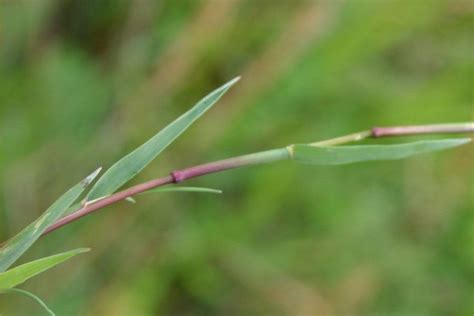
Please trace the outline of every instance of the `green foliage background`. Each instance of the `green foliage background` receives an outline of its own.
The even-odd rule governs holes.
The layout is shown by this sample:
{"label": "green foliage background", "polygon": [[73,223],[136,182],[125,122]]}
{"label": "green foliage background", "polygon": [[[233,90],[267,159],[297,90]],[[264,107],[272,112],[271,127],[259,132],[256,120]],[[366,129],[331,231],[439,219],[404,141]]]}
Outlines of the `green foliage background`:
{"label": "green foliage background", "polygon": [[[212,90],[239,74],[244,77],[213,109],[138,177],[133,183],[164,175],[173,169],[220,158],[302,142],[310,142],[380,125],[430,123],[473,120],[474,47],[473,40],[474,5],[468,0],[340,0],[312,1],[226,0],[14,1],[0,1],[0,240],[4,240],[38,217],[65,189],[99,165],[107,167],[141,143]],[[208,176],[188,183],[223,189],[224,195],[173,193],[140,196],[136,205],[121,203],[64,228],[41,240],[25,257],[23,261],[82,246],[92,247],[92,251],[27,283],[24,288],[37,293],[60,315],[468,315],[474,313],[474,146],[394,162],[379,162],[336,167],[316,167],[283,163]],[[29,315],[40,312],[37,306],[20,297],[0,296],[0,313],[7,315]]]}

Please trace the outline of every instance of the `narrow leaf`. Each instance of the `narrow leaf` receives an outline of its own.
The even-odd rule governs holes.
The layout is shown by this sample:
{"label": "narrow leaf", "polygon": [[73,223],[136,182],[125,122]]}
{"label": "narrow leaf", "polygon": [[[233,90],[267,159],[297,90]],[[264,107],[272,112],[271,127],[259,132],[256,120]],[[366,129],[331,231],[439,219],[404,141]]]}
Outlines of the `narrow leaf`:
{"label": "narrow leaf", "polygon": [[23,295],[28,297],[36,301],[40,306],[44,308],[47,313],[52,316],[55,316],[55,314],[39,297],[28,291],[20,289],[12,288],[8,289],[0,289],[0,293],[10,293]]}
{"label": "narrow leaf", "polygon": [[369,145],[347,146],[325,146],[303,145],[293,145],[293,159],[299,162],[304,163],[324,165],[333,165],[348,164],[357,162],[379,160],[393,160],[406,158],[418,154],[442,150],[463,145],[471,141],[468,137],[461,139],[454,139],[432,140],[420,141],[408,143],[391,145]]}
{"label": "narrow leaf", "polygon": [[66,192],[43,213],[37,220],[33,222],[16,235],[6,242],[6,243],[0,250],[0,272],[3,272],[11,266],[43,233],[46,229],[64,215],[70,207],[85,189],[94,179],[100,171],[100,167],[86,178]]}
{"label": "narrow leaf", "polygon": [[81,248],[79,249],[73,250],[32,261],[21,265],[1,273],[0,274],[0,289],[5,289],[14,287],[24,282],[30,278],[47,270],[81,253],[89,251],[89,249],[85,248]]}
{"label": "narrow leaf", "polygon": [[214,105],[227,90],[241,78],[237,77],[212,92],[200,101],[192,108],[170,124],[159,132],[145,143],[117,162],[104,173],[91,190],[88,196],[88,201],[112,194],[124,184],[135,176],[143,169],[180,135],[195,121]]}
{"label": "narrow leaf", "polygon": [[198,187],[172,187],[168,188],[159,188],[146,191],[140,194],[156,193],[169,192],[188,192],[201,193],[205,193],[222,194],[222,191],[220,190],[208,188]]}

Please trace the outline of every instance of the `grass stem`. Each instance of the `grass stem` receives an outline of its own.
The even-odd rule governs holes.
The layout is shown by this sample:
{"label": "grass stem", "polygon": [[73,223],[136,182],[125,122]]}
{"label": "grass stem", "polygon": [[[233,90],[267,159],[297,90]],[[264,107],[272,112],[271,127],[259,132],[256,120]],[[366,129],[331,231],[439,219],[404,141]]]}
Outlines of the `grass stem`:
{"label": "grass stem", "polygon": [[[85,205],[76,211],[64,217],[48,228],[43,235],[45,235],[57,229],[82,217],[115,203],[151,189],[170,184],[179,183],[197,177],[226,170],[267,163],[291,159],[292,155],[292,145],[285,148],[275,149],[216,161],[171,172],[170,175],[133,186],[129,188]],[[375,127],[370,130],[363,131],[335,138],[312,143],[313,146],[331,146],[344,144],[371,138],[377,138],[410,135],[447,133],[463,133],[474,132],[474,122],[469,122],[465,123],[440,124],[432,125],[420,125],[388,127]]]}

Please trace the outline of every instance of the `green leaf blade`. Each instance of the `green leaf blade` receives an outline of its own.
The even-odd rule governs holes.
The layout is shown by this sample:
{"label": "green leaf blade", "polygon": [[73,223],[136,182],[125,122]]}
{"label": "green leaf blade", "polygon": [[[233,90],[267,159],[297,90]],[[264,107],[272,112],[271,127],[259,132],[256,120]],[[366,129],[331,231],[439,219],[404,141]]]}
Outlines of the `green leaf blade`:
{"label": "green leaf blade", "polygon": [[6,289],[14,287],[39,274],[71,258],[81,253],[89,251],[86,247],[77,249],[54,255],[29,262],[16,267],[4,272],[0,273],[0,289]]}
{"label": "green leaf blade", "polygon": [[387,145],[369,145],[347,146],[331,146],[295,145],[292,147],[293,151],[293,159],[298,162],[310,164],[323,165],[336,165],[347,164],[366,161],[387,160],[395,160],[407,158],[419,154],[437,151],[464,145],[472,140],[468,138],[462,138],[460,139],[427,140],[401,144]]}
{"label": "green leaf blade", "polygon": [[100,171],[100,168],[74,186],[65,193],[48,208],[37,220],[33,222],[16,235],[7,241],[4,246],[0,249],[0,272],[3,272],[11,266],[43,233],[46,229],[60,218],[67,212],[69,207],[73,204],[85,189],[94,179]]}
{"label": "green leaf blade", "polygon": [[87,201],[94,200],[113,193],[142,170],[191,125],[195,121],[199,118],[216,103],[227,90],[241,78],[237,77],[212,92],[202,99],[193,107],[167,126],[138,148],[118,161],[104,173],[91,190],[88,196]]}

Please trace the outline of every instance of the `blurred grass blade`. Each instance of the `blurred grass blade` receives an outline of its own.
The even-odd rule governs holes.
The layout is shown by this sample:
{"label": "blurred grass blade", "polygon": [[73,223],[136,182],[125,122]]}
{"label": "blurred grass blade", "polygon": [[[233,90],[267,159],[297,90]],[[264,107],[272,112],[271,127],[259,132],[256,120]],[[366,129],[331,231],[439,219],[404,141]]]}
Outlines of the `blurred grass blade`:
{"label": "blurred grass blade", "polygon": [[23,295],[33,299],[34,300],[41,306],[42,306],[49,315],[54,316],[55,316],[55,314],[39,297],[28,291],[20,289],[12,288],[8,289],[0,289],[0,293],[10,293]]}
{"label": "blurred grass blade", "polygon": [[112,194],[124,184],[135,176],[165,149],[170,144],[179,136],[196,120],[212,107],[227,90],[241,78],[237,77],[214,91],[201,100],[192,108],[170,124],[159,132],[145,143],[123,158],[110,167],[98,181],[91,190],[88,196],[88,201],[96,199]]}
{"label": "blurred grass blade", "polygon": [[79,183],[65,193],[55,202],[35,221],[22,230],[20,233],[8,240],[0,250],[0,273],[6,270],[39,238],[46,229],[66,213],[68,209],[76,200],[84,190],[94,179],[97,176],[101,169],[99,168]]}
{"label": "blurred grass blade", "polygon": [[17,267],[11,269],[4,272],[0,273],[0,289],[6,289],[14,287],[24,282],[30,278],[47,270],[67,260],[76,255],[89,251],[89,249],[85,248],[81,248],[43,258],[23,264]]}
{"label": "blurred grass blade", "polygon": [[432,140],[420,141],[408,143],[391,145],[370,145],[348,146],[325,146],[303,145],[294,145],[293,150],[293,159],[299,162],[304,163],[323,165],[334,165],[347,164],[365,161],[384,160],[393,160],[406,158],[418,154],[446,149],[463,145],[471,141],[469,138],[463,138],[461,139],[454,139]]}
{"label": "blurred grass blade", "polygon": [[208,188],[198,187],[171,187],[167,188],[159,188],[146,191],[140,194],[156,193],[169,192],[188,192],[201,193],[205,193],[222,194],[222,191],[220,190]]}

